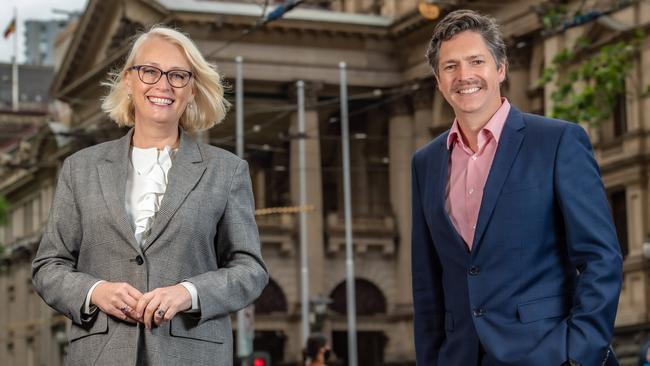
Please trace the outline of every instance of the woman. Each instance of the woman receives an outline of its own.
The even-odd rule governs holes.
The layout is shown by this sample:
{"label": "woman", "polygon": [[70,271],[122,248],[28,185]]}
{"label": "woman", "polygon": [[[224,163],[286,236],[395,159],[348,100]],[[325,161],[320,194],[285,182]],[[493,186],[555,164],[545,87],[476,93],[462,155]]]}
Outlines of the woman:
{"label": "woman", "polygon": [[219,74],[207,63],[191,40],[180,32],[164,27],[155,27],[136,39],[121,71],[112,76],[102,107],[117,124],[134,127],[122,138],[79,151],[66,159],[61,170],[49,221],[33,264],[33,280],[36,290],[49,305],[72,320],[66,365],[230,365],[232,361],[232,333],[229,315],[254,301],[267,283],[268,274],[261,256],[248,168],[246,162],[219,148],[199,143],[187,133],[206,129],[221,121],[227,109]]}
{"label": "woman", "polygon": [[331,352],[328,340],[325,336],[319,333],[316,333],[309,336],[304,354],[305,358],[305,366],[326,366],[326,363],[328,360]]}

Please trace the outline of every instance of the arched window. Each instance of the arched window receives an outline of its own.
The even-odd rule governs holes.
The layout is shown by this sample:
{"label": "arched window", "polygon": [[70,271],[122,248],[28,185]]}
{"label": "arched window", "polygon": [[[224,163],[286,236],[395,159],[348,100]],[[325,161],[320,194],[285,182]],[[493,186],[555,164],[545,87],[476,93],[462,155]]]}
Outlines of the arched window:
{"label": "arched window", "polygon": [[269,279],[269,283],[265,288],[260,296],[255,303],[255,314],[268,314],[281,312],[285,314],[288,310],[286,297],[280,286],[272,279]]}
{"label": "arched window", "polygon": [[[386,313],[386,299],[381,290],[371,282],[367,280],[357,278],[355,281],[356,303],[356,311],[357,315],[370,315]],[[329,306],[330,309],[340,314],[347,314],[347,306],[346,301],[347,297],[346,290],[346,283],[342,282],[334,288],[330,295],[332,302]]]}

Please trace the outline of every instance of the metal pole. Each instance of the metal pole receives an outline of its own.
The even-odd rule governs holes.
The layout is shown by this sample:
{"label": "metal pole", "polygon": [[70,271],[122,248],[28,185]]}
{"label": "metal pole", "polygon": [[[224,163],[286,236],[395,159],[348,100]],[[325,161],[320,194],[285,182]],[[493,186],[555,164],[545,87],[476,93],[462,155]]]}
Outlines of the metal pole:
{"label": "metal pole", "polygon": [[240,55],[235,58],[236,64],[236,137],[237,155],[241,158],[243,158],[244,152],[244,134],[243,105],[243,59]]}
{"label": "metal pole", "polygon": [[17,9],[18,8],[14,7],[14,26],[15,28],[13,32],[14,41],[13,48],[13,52],[12,79],[12,107],[13,111],[18,111],[19,107],[19,95],[18,72],[18,24]]}
{"label": "metal pole", "polygon": [[356,300],[355,289],[354,264],[352,240],[351,199],[350,176],[349,137],[348,114],[347,78],[346,69],[346,62],[339,62],[340,74],[340,98],[341,120],[341,137],[343,169],[344,200],[345,220],[346,254],[346,272],[347,306],[348,338],[348,353],[349,357],[348,364],[351,366],[357,366],[357,345],[356,322]]}
{"label": "metal pole", "polygon": [[301,288],[302,312],[301,316],[302,320],[302,345],[305,346],[310,333],[309,320],[309,283],[308,260],[307,220],[307,213],[305,209],[307,199],[306,196],[306,168],[305,145],[305,119],[304,88],[304,81],[296,81],[297,91],[298,113],[298,128],[299,166],[299,185],[300,205],[303,209],[300,210],[300,237],[301,259]]}
{"label": "metal pole", "polygon": [[[236,97],[236,151],[237,155],[242,159],[244,155],[243,116],[243,66],[242,68],[243,59],[240,55],[235,58],[236,66],[236,83],[235,87]],[[247,331],[245,312],[245,309],[242,309],[237,312],[237,334],[238,350],[237,355],[241,360],[241,366],[248,366],[248,357],[252,352],[252,346],[249,342]]]}

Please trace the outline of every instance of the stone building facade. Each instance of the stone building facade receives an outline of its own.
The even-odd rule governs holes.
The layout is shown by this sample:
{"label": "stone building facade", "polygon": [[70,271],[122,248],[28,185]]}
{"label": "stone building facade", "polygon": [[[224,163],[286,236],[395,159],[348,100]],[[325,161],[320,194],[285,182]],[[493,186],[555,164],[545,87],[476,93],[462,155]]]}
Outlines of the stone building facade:
{"label": "stone building facade", "polygon": [[[410,157],[414,151],[451,125],[453,114],[437,89],[423,54],[436,21],[421,17],[417,0],[342,0],[309,2],[276,21],[243,36],[260,18],[262,1],[140,0],[114,1],[91,0],[70,36],[51,87],[52,97],[68,104],[71,112],[65,123],[69,133],[54,135],[45,124],[28,136],[29,152],[14,147],[2,153],[25,164],[0,167],[0,191],[12,205],[9,223],[0,229],[0,240],[5,246],[0,274],[0,363],[14,365],[58,365],[66,346],[66,320],[43,304],[31,287],[29,266],[51,203],[57,171],[65,157],[78,149],[125,134],[100,111],[100,98],[107,92],[99,83],[123,60],[133,33],[157,23],[175,26],[187,33],[234,86],[235,56],[244,57],[245,158],[249,161],[257,208],[295,206],[298,202],[298,153],[296,81],[303,80],[306,86],[306,148],[308,203],[315,208],[308,213],[310,299],[331,301],[317,325],[332,338],[334,351],[341,361],[346,359],[345,272],[345,245],[339,111],[339,62],[346,61],[349,81],[353,222],[360,365],[406,365],[414,362],[410,276]],[[642,244],[650,230],[649,159],[650,102],[634,85],[650,82],[650,46],[644,43],[624,99],[624,118],[617,117],[590,130],[626,255],[624,287],[619,306],[615,346],[625,365],[632,365],[639,344],[650,336],[648,260],[642,256]],[[543,1],[530,0],[493,2],[469,1],[445,1],[441,13],[460,7],[480,10],[497,18],[508,41],[510,69],[503,93],[522,110],[538,113],[550,111],[552,86],[538,86],[537,80],[554,55],[584,32],[602,36],[604,43],[612,33],[606,22],[591,22],[543,37],[541,17],[536,11]],[[269,351],[275,365],[296,364],[300,357],[300,283],[298,217],[293,213],[258,215],[264,257],[270,269],[271,283],[256,304],[256,349]],[[647,27],[650,22],[650,4],[630,0],[606,16],[616,24]],[[234,151],[234,112],[224,123],[199,136],[211,143]],[[592,6],[619,6],[620,1],[592,1]]]}

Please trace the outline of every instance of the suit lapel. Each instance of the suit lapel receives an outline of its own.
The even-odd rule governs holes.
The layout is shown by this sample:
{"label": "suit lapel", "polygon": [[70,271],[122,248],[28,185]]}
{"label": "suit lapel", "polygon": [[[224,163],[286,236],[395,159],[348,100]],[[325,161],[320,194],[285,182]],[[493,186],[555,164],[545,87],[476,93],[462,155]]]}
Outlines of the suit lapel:
{"label": "suit lapel", "polygon": [[[447,148],[446,142],[447,140],[448,133],[444,136],[438,148],[438,152],[434,155],[436,159],[440,159],[439,162],[440,166],[436,181],[434,186],[438,188],[436,194],[428,194],[431,198],[429,203],[430,207],[434,208],[433,212],[437,213],[442,225],[445,225],[446,230],[451,233],[452,237],[456,238],[457,247],[467,251],[467,247],[452,222],[446,209],[446,192],[449,176],[449,168],[450,152]],[[433,173],[434,169],[432,168],[427,170]],[[428,181],[432,181],[434,177],[429,177]],[[434,164],[429,164],[430,166],[434,166]]]}
{"label": "suit lapel", "polygon": [[181,130],[181,138],[178,150],[173,160],[172,166],[168,173],[168,184],[159,210],[156,214],[150,234],[144,245],[143,251],[153,244],[162,233],[169,222],[191,190],[197,183],[203,174],[208,164],[203,160],[199,146],[197,142]]}
{"label": "suit lapel", "polygon": [[472,253],[477,253],[483,236],[501,191],[503,185],[517,156],[525,135],[525,126],[522,114],[513,106],[512,106],[502,132],[495,156],[487,179],[479,212],[473,244],[472,249]]}
{"label": "suit lapel", "polygon": [[139,253],[141,253],[141,249],[136,240],[134,235],[134,231],[127,216],[125,208],[125,200],[129,150],[133,129],[131,129],[127,134],[111,146],[104,159],[97,167],[101,189],[103,195],[107,206],[115,222],[118,229],[127,242]]}

